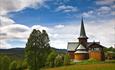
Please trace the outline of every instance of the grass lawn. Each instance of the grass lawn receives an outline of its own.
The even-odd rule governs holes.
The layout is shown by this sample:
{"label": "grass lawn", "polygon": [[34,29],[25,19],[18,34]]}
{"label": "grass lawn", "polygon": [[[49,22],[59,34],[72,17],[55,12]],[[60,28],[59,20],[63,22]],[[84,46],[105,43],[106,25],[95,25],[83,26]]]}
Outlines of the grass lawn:
{"label": "grass lawn", "polygon": [[104,63],[88,64],[78,64],[67,66],[65,66],[53,68],[42,69],[45,70],[115,70],[115,63],[108,63],[108,61]]}

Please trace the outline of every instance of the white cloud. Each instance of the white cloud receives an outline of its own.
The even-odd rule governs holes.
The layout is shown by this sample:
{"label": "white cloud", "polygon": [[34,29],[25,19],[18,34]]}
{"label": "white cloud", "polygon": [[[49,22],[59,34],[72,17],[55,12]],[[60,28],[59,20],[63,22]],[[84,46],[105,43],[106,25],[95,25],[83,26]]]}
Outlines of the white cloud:
{"label": "white cloud", "polygon": [[34,25],[30,28],[33,29],[44,30],[42,29],[47,30],[49,29],[49,28],[39,25]]}
{"label": "white cloud", "polygon": [[82,15],[85,17],[92,17],[94,13],[94,11],[90,10],[92,11],[84,12]]}
{"label": "white cloud", "polygon": [[106,6],[103,6],[98,9],[97,10],[98,14],[107,14],[111,12],[111,8]]}
{"label": "white cloud", "polygon": [[[109,47],[114,44],[115,44],[115,34],[114,30],[115,32],[114,26],[115,28],[115,23],[114,25],[115,21],[114,19],[110,20],[107,20],[96,22],[95,21],[95,25],[94,23],[90,25],[87,24],[86,28],[87,26],[87,31],[90,39],[89,40],[96,40],[100,41],[102,45]],[[96,23],[97,23],[99,24],[97,25]],[[90,38],[90,37],[91,37],[92,38]]]}
{"label": "white cloud", "polygon": [[28,34],[26,33],[29,29],[30,28],[24,25],[18,24],[14,24],[10,25],[2,26],[0,29],[0,39],[11,39],[15,38],[13,39],[18,38],[20,39],[21,37],[23,39],[24,37],[24,39],[28,37],[29,36],[25,34]]}
{"label": "white cloud", "polygon": [[[77,39],[79,35],[80,27],[80,25],[78,24],[75,23],[77,22],[70,22],[74,24],[62,25],[61,26],[64,26],[60,28],[57,28],[57,26],[59,26],[59,25],[49,27],[39,25],[35,25],[31,27],[29,27],[22,25],[7,25],[11,27],[7,28],[9,27],[4,27],[5,29],[4,33],[5,31],[7,35],[6,37],[5,36],[3,33],[4,37],[5,38],[9,37],[8,39],[10,39],[10,40],[15,38],[22,39],[26,41],[29,35],[33,28],[34,29],[40,29],[40,30],[44,29],[48,32],[50,39],[51,43],[50,41],[52,47],[59,48],[67,48],[67,43],[73,41],[78,41],[78,39]],[[114,32],[114,28],[115,24],[114,26],[115,20],[113,19],[112,19],[108,21],[89,21],[85,22],[85,27],[88,38],[89,36],[89,41],[94,41],[92,40],[99,41],[100,41],[102,45],[109,47],[115,43],[114,34],[115,36]],[[8,46],[11,44],[6,42],[4,43],[8,43],[6,44],[6,48],[7,46],[10,47],[12,46]],[[20,33],[20,29],[23,30],[23,29],[26,31],[22,32],[22,30]],[[7,42],[7,39],[5,39],[2,38],[1,40],[6,40]],[[12,29],[15,29],[13,32]],[[16,30],[17,32],[14,31]],[[2,43],[1,45],[3,45]]]}
{"label": "white cloud", "polygon": [[[0,38],[0,49],[4,49],[5,48],[6,49],[11,48],[11,45],[9,44],[4,40],[1,40]],[[6,48],[6,46],[7,46],[7,47]]]}
{"label": "white cloud", "polygon": [[115,11],[112,11],[111,14],[114,15],[115,15]]}
{"label": "white cloud", "polygon": [[115,5],[112,5],[111,8],[115,9]]}
{"label": "white cloud", "polygon": [[110,16],[115,15],[114,11],[115,13],[114,6],[113,4],[111,7],[107,6],[102,6],[93,10],[89,10],[88,12],[84,12],[83,11],[82,16],[86,17],[90,17],[90,18],[99,16],[103,16],[104,17],[109,15]]}
{"label": "white cloud", "polygon": [[6,16],[0,16],[0,28],[2,26],[14,24],[15,22],[13,20]]}
{"label": "white cloud", "polygon": [[[28,7],[34,8],[38,8],[40,6],[36,6],[44,3],[43,2],[47,0],[14,0],[0,0],[0,22],[0,48],[11,48],[12,46],[11,44],[7,42],[8,40],[19,39],[26,41],[29,35],[33,28],[34,29],[41,29],[39,30],[45,29],[48,33],[50,37],[50,42],[52,47],[61,48],[67,48],[67,42],[72,41],[78,41],[77,38],[79,35],[80,25],[75,22],[71,23],[73,24],[63,25],[58,25],[50,27],[43,26],[39,25],[33,25],[32,27],[24,26],[26,25],[17,24],[11,19],[6,14],[10,12],[15,12],[20,11]],[[89,39],[90,41],[94,40],[98,40],[99,41],[104,45],[111,45],[115,43],[113,26],[114,26],[115,21],[114,19],[112,20],[102,22],[98,22],[98,25],[97,22],[93,21],[93,24],[92,21],[87,22],[87,23],[91,23],[86,25],[86,32],[90,39]],[[57,11],[68,12],[76,12],[79,10],[75,7],[62,5],[57,8]],[[104,12],[110,10],[110,9],[106,7],[104,8],[100,8],[99,12]],[[84,15],[89,16],[93,14],[94,12],[92,11],[90,11]],[[5,14],[6,16],[4,16]],[[104,10],[106,11],[103,11]]]}
{"label": "white cloud", "polygon": [[77,12],[78,10],[78,8],[76,7],[70,6],[63,5],[59,6],[56,10],[57,12],[60,11],[65,12],[63,13],[73,12]]}
{"label": "white cloud", "polygon": [[96,4],[101,5],[110,5],[115,3],[115,0],[97,0],[96,3]]}
{"label": "white cloud", "polygon": [[0,0],[0,48],[11,48],[12,46],[11,44],[7,42],[8,40],[17,39],[25,39],[25,42],[27,38],[32,30],[33,29],[31,29],[28,27],[24,25],[18,24],[14,23],[16,22],[14,21],[10,18],[9,18],[7,14],[11,12],[16,12],[24,10],[26,8],[34,8],[34,9],[38,8],[42,5],[43,5],[46,0]]}
{"label": "white cloud", "polygon": [[59,24],[61,25],[56,25],[55,28],[63,28],[65,26],[63,25]]}
{"label": "white cloud", "polygon": [[45,0],[0,0],[0,15],[2,15],[6,14],[10,12],[15,12],[20,11],[28,7],[31,8],[35,8],[40,7],[37,5],[40,5],[44,3],[44,1],[47,1]]}

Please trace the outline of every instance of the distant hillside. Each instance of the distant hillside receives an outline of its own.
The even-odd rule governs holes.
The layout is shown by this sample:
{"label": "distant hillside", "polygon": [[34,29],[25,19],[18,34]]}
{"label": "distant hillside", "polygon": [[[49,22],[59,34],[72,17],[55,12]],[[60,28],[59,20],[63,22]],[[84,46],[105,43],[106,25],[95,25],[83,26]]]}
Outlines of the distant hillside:
{"label": "distant hillside", "polygon": [[[13,54],[23,54],[24,52],[24,48],[12,48],[10,49],[0,49],[0,53]],[[68,51],[65,49],[58,49],[52,48],[55,49],[57,52],[62,53],[66,53]]]}
{"label": "distant hillside", "polygon": [[[24,48],[13,48],[9,49],[0,49],[0,55],[4,54],[9,56],[13,58],[19,59],[23,59],[24,57]],[[67,52],[66,49],[58,49],[52,48],[54,49],[59,53],[66,53]]]}
{"label": "distant hillside", "polygon": [[24,48],[13,48],[9,49],[0,49],[0,55],[6,55],[12,58],[13,59],[19,59],[19,60],[24,58]]}
{"label": "distant hillside", "polygon": [[0,49],[0,53],[4,53],[9,54],[13,53],[14,54],[19,53],[17,54],[22,53],[24,53],[24,48],[13,48],[9,49]]}

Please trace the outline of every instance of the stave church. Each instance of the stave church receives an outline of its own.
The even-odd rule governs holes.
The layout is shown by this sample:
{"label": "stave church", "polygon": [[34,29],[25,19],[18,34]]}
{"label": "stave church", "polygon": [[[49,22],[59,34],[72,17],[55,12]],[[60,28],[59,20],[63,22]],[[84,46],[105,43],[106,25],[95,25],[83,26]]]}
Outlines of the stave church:
{"label": "stave church", "polygon": [[104,61],[105,59],[104,51],[103,50],[104,46],[100,45],[100,42],[90,42],[86,41],[88,40],[88,36],[87,38],[85,30],[83,19],[82,17],[81,23],[80,36],[78,38],[79,42],[68,42],[67,49],[68,54],[69,54],[71,59],[80,61],[83,60],[92,59],[90,58],[95,59],[100,61]]}

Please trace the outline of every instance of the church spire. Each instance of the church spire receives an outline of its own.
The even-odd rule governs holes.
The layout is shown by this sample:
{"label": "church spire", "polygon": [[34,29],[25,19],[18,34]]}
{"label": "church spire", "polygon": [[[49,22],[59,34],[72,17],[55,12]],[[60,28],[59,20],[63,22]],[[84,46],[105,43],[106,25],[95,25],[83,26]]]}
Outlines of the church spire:
{"label": "church spire", "polygon": [[87,38],[85,31],[83,19],[83,18],[82,16],[81,25],[80,36],[79,38]]}

